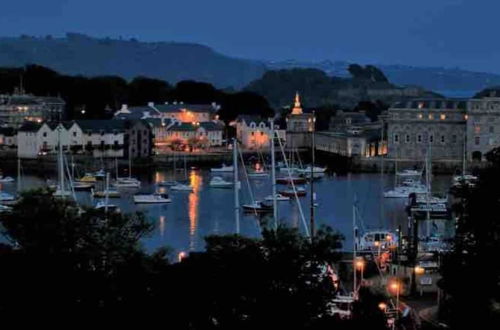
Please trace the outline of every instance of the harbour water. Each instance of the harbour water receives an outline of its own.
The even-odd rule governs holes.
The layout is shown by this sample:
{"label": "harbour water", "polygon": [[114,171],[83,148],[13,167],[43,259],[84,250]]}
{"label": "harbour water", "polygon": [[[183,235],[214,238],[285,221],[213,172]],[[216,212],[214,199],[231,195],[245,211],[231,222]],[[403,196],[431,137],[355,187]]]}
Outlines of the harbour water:
{"label": "harbour water", "polygon": [[[133,194],[137,192],[153,192],[157,189],[156,182],[175,179],[172,170],[158,170],[136,176],[143,182],[140,190],[124,190],[121,199],[109,199],[112,203],[117,204],[123,212],[132,212],[139,211],[146,212],[148,219],[154,223],[154,231],[142,243],[149,252],[163,246],[168,246],[177,251],[196,251],[204,249],[204,237],[213,234],[226,234],[235,232],[234,206],[233,189],[218,189],[209,187],[208,183],[213,176],[208,169],[188,170],[187,179],[194,189],[193,192],[169,192],[173,203],[157,205],[137,205],[133,203]],[[358,225],[365,230],[383,228],[394,230],[400,226],[406,231],[408,220],[404,210],[406,199],[382,199],[383,190],[391,188],[394,183],[394,176],[389,174],[368,174],[349,174],[342,176],[327,175],[314,183],[317,206],[315,210],[315,218],[318,226],[325,224],[341,232],[345,236],[344,247],[348,251],[352,245],[352,234],[353,204],[357,199]],[[279,221],[284,224],[296,227],[304,232],[304,227],[296,200],[278,202]],[[272,214],[259,218],[252,214],[242,214],[240,218],[241,234],[250,237],[260,237],[260,223],[272,222]],[[260,200],[271,194],[271,181],[269,177],[249,180],[253,197]],[[26,189],[46,186],[46,179],[25,174],[22,179],[22,188]],[[433,180],[433,192],[446,193],[451,180],[450,176],[436,176]],[[251,202],[251,198],[244,173],[242,172],[240,200],[243,204]],[[306,223],[309,224],[310,206],[309,186],[307,196],[299,198]],[[76,192],[79,204],[90,206],[98,201],[93,200],[89,192]],[[15,193],[17,183],[3,184],[2,189],[7,192]],[[228,181],[232,181],[232,174],[223,176]],[[179,171],[177,178],[185,177]],[[278,190],[286,187],[278,185]]]}

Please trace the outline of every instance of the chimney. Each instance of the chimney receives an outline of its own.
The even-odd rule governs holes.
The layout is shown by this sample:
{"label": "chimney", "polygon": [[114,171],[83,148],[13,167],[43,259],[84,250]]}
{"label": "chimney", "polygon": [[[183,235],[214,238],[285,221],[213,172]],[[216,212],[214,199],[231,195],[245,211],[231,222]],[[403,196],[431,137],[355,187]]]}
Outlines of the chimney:
{"label": "chimney", "polygon": [[142,119],[148,118],[152,117],[150,115],[150,112],[148,111],[144,111],[143,114]]}
{"label": "chimney", "polygon": [[170,103],[167,101],[165,101],[164,104],[167,105]]}
{"label": "chimney", "polygon": [[154,107],[155,103],[154,105],[154,102],[148,102],[148,107]]}
{"label": "chimney", "polygon": [[130,112],[128,109],[128,105],[126,104],[122,104],[121,109],[120,108],[119,112],[127,113],[131,113]]}

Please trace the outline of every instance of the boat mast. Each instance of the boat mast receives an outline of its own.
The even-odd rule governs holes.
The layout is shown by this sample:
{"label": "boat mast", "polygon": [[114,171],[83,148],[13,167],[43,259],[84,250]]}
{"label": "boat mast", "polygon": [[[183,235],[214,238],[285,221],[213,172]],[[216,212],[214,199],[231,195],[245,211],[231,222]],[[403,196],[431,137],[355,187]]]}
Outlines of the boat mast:
{"label": "boat mast", "polygon": [[[462,170],[462,176],[465,176],[466,168],[466,146],[467,136],[466,131],[464,135],[463,152]],[[465,179],[465,178],[466,177],[462,178]]]}
{"label": "boat mast", "polygon": [[312,163],[310,173],[311,178],[310,179],[310,224],[311,238],[314,238],[315,232],[315,218],[314,220],[315,212],[315,205],[314,182],[314,178],[315,156],[315,111],[312,112],[313,116],[311,126],[312,126],[311,131],[311,141]]}
{"label": "boat mast", "polygon": [[128,168],[129,176],[129,180],[132,176],[132,172],[131,174],[132,167],[132,164],[131,159],[132,161],[131,145],[129,141],[129,170]]}
{"label": "boat mast", "polygon": [[382,226],[384,215],[384,202],[383,198],[384,188],[384,156],[383,147],[384,149],[383,143],[385,132],[385,126],[382,118],[380,118],[382,116],[379,116],[382,125],[382,130],[381,135],[380,144],[379,148],[380,152],[379,156],[381,160],[380,182],[380,216],[379,227],[382,228]]}
{"label": "boat mast", "polygon": [[238,169],[238,164],[237,139],[233,137],[233,159],[234,181],[234,206],[235,216],[236,230],[236,234],[240,234],[240,230],[239,207],[240,209],[239,200],[239,192]]}
{"label": "boat mast", "polygon": [[274,126],[274,118],[270,118],[271,132],[270,144],[271,156],[271,171],[272,189],[273,213],[273,217],[275,230],[277,230],[278,224],[278,214],[276,194],[277,194],[276,189],[276,180],[275,157],[275,148],[274,139],[275,135]]}
{"label": "boat mast", "polygon": [[17,164],[17,194],[20,194],[22,188],[21,181],[21,161],[19,156],[18,155]]}
{"label": "boat mast", "polygon": [[106,180],[105,197],[105,213],[107,214],[108,209],[109,197],[109,179],[110,175],[109,172],[106,172]]}
{"label": "boat mast", "polygon": [[59,187],[62,198],[64,199],[65,197],[64,169],[63,158],[62,148],[61,139],[61,130],[62,128],[60,123],[57,128],[58,132],[58,160],[59,180]]}
{"label": "boat mast", "polygon": [[119,175],[118,170],[118,164],[116,156],[115,158],[115,171],[116,179],[118,180]]}
{"label": "boat mast", "polygon": [[352,262],[353,270],[353,292],[355,298],[356,296],[357,273],[355,264],[356,256],[356,227],[356,196],[354,196],[354,200],[352,208],[352,216],[353,236],[353,258]]}

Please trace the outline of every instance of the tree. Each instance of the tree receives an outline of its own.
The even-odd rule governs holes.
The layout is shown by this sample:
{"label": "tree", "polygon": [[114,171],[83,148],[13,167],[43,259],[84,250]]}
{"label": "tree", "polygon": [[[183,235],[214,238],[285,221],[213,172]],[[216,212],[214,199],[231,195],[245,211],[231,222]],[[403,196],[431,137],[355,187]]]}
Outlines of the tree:
{"label": "tree", "polygon": [[446,295],[440,311],[442,318],[453,327],[458,328],[477,325],[480,320],[487,320],[492,327],[497,329],[500,324],[500,267],[497,261],[500,248],[500,223],[497,218],[500,211],[500,189],[498,185],[500,181],[500,150],[498,147],[486,155],[491,165],[479,173],[479,181],[475,187],[464,185],[453,190],[453,194],[458,202],[454,207],[457,216],[457,227],[453,250],[444,256],[441,269],[442,278],[440,285]]}

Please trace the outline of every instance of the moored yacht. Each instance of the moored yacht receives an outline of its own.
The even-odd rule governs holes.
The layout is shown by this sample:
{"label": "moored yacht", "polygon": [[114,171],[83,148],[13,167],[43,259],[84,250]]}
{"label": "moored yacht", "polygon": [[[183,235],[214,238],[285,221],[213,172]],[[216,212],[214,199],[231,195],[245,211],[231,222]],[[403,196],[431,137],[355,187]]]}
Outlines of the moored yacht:
{"label": "moored yacht", "polygon": [[112,212],[120,212],[120,210],[118,206],[114,204],[108,203],[104,201],[100,201],[96,204],[95,209],[97,210],[101,210],[105,211],[106,210]]}
{"label": "moored yacht", "polygon": [[[290,199],[290,197],[282,195],[278,193],[275,195],[276,201],[289,201]],[[273,201],[273,197],[274,196],[270,195],[264,198],[266,199],[264,200],[269,201]]]}
{"label": "moored yacht", "polygon": [[212,178],[209,184],[210,187],[215,188],[230,188],[234,185],[232,184],[234,183],[226,181],[220,177],[217,176]]}
{"label": "moored yacht", "polygon": [[164,193],[155,193],[151,194],[137,194],[133,195],[134,203],[141,204],[157,204],[170,203],[171,199],[169,198],[168,194]]}
{"label": "moored yacht", "polygon": [[117,178],[115,184],[114,182],[114,187],[119,188],[140,188],[141,184],[141,183],[138,179],[130,177],[124,177],[122,178]]}
{"label": "moored yacht", "polygon": [[273,205],[264,201],[256,201],[254,202],[249,204],[245,204],[241,206],[245,212],[249,212],[264,213],[273,212]]}
{"label": "moored yacht", "polygon": [[121,195],[119,191],[115,189],[107,189],[100,191],[94,191],[92,188],[92,196],[96,198],[105,198],[107,194],[108,199],[109,198],[120,198]]}
{"label": "moored yacht", "polygon": [[11,183],[15,181],[16,180],[12,177],[8,176],[0,176],[0,183]]}
{"label": "moored yacht", "polygon": [[170,190],[173,191],[186,191],[191,192],[193,191],[193,187],[187,184],[177,183],[177,184],[170,186]]}
{"label": "moored yacht", "polygon": [[234,167],[232,166],[227,166],[224,164],[222,164],[222,166],[218,168],[212,168],[209,170],[213,173],[232,173],[234,171]]}
{"label": "moored yacht", "polygon": [[295,197],[296,194],[298,197],[302,197],[306,196],[306,189],[302,187],[295,187],[295,191],[291,188],[279,192],[282,196],[289,197]]}
{"label": "moored yacht", "polygon": [[15,196],[6,192],[0,191],[0,203],[11,202],[15,201]]}

